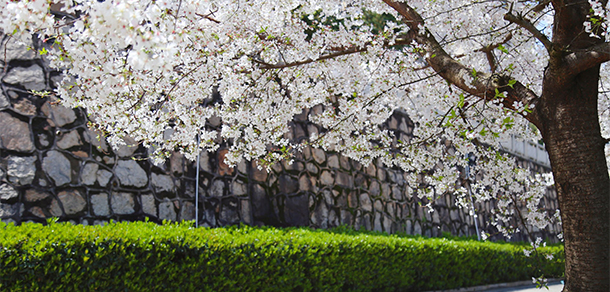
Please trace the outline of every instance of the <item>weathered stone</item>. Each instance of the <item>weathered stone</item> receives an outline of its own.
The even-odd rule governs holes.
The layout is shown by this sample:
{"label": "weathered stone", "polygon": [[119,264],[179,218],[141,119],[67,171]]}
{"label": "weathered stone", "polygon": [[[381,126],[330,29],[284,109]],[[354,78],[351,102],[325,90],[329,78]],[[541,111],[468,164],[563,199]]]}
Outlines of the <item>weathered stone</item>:
{"label": "weathered stone", "polygon": [[219,219],[223,225],[230,224],[234,224],[239,222],[239,216],[237,208],[237,203],[238,203],[237,199],[233,198],[228,198],[223,200],[219,216]]}
{"label": "weathered stone", "polygon": [[159,219],[164,220],[176,221],[176,213],[174,204],[170,201],[164,201],[159,204]]}
{"label": "weathered stone", "polygon": [[103,152],[106,153],[110,150],[107,143],[106,140],[101,132],[95,131],[88,129],[87,130],[83,135],[85,142],[89,143]]}
{"label": "weathered stone", "polygon": [[392,189],[392,193],[391,197],[395,200],[399,200],[400,201],[404,199],[402,194],[402,190],[397,186],[393,186]]}
{"label": "weathered stone", "polygon": [[377,178],[381,181],[385,181],[386,179],[386,171],[382,168],[378,168],[377,171]]}
{"label": "weathered stone", "polygon": [[341,168],[345,170],[351,170],[351,165],[348,157],[342,156],[340,156],[339,159]]}
{"label": "weathered stone", "polygon": [[1,185],[0,186],[0,199],[3,200],[10,200],[18,197],[18,193],[11,185],[7,184],[3,184]]}
{"label": "weathered stone", "polygon": [[370,212],[372,211],[372,203],[370,198],[368,194],[366,193],[362,193],[359,197],[360,205],[361,209],[365,211]]}
{"label": "weathered stone", "polygon": [[10,156],[8,159],[8,165],[7,170],[8,180],[12,183],[16,185],[24,185],[31,184],[35,177],[36,170],[36,166],[37,156],[25,157]]}
{"label": "weathered stone", "polygon": [[224,196],[225,186],[225,185],[224,181],[220,180],[215,180],[212,184],[210,191],[210,195],[213,197],[220,197]]}
{"label": "weathered stone", "polygon": [[313,163],[308,162],[306,165],[306,168],[309,173],[315,175],[318,173],[318,167]]}
{"label": "weathered stone", "polygon": [[[38,57],[36,49],[33,48],[32,40],[27,40],[27,41],[14,38],[10,37],[7,41],[0,42],[0,60],[5,60],[5,56],[7,61],[12,60],[32,60]],[[25,43],[21,42],[25,41]]]}
{"label": "weathered stone", "polygon": [[281,193],[288,194],[296,192],[299,188],[299,184],[297,180],[287,175],[283,174],[279,176],[279,189]]}
{"label": "weathered stone", "polygon": [[152,173],[151,180],[152,185],[155,192],[159,193],[166,192],[173,193],[175,189],[175,184],[173,180],[170,176],[161,174]]}
{"label": "weathered stone", "polygon": [[366,174],[373,177],[376,175],[376,168],[373,163],[370,163],[365,169]]}
{"label": "weathered stone", "polygon": [[61,202],[65,213],[68,215],[73,215],[78,213],[84,210],[87,204],[85,200],[77,190],[67,190],[59,193],[58,198]]}
{"label": "weathered stone", "polygon": [[374,225],[373,230],[376,231],[380,232],[383,231],[383,228],[381,223],[382,217],[380,213],[375,213],[374,221]]}
{"label": "weathered stone", "polygon": [[334,199],[331,191],[327,189],[324,189],[322,192],[323,197],[325,202],[327,206],[334,206]]}
{"label": "weathered stone", "polygon": [[28,210],[31,214],[39,218],[45,218],[46,216],[43,211],[42,208],[38,207],[39,206],[34,206]]}
{"label": "weathered stone", "polygon": [[308,175],[302,175],[299,179],[299,190],[302,191],[310,191],[312,188],[311,180],[306,176]]}
{"label": "weathered stone", "polygon": [[91,199],[92,208],[94,215],[101,216],[106,216],[110,215],[110,210],[108,200],[108,194],[104,193],[99,193],[101,194],[97,194],[91,195],[90,201]]}
{"label": "weathered stone", "polygon": [[250,205],[250,201],[248,200],[241,200],[240,203],[240,215],[243,222],[247,224],[252,224],[252,220],[251,219],[252,217]]}
{"label": "weathered stone", "polygon": [[3,148],[10,150],[21,152],[30,152],[34,150],[34,143],[32,138],[32,134],[27,123],[13,117],[9,114],[5,112],[0,112],[0,143]]}
{"label": "weathered stone", "polygon": [[422,235],[422,229],[420,224],[419,221],[416,221],[413,225],[413,234],[418,235]]}
{"label": "weathered stone", "polygon": [[1,92],[0,93],[0,108],[4,108],[9,106],[10,104],[10,103],[5,95]]}
{"label": "weathered stone", "polygon": [[60,148],[63,149],[67,149],[75,146],[79,146],[83,144],[81,140],[80,135],[77,130],[73,130],[71,131],[63,134],[59,140],[58,140],[56,145]]}
{"label": "weathered stone", "polygon": [[75,156],[81,158],[88,158],[89,156],[86,152],[78,150],[79,151],[72,151],[71,153]]}
{"label": "weathered stone", "polygon": [[318,148],[314,148],[313,150],[312,148],[312,152],[314,160],[319,164],[322,164],[326,159],[326,155],[323,149]]}
{"label": "weathered stone", "polygon": [[346,173],[340,171],[336,173],[336,184],[346,188],[350,188],[350,189],[354,187],[354,182],[353,177]]}
{"label": "weathered stone", "polygon": [[81,174],[80,179],[81,183],[85,184],[86,185],[92,185],[96,182],[97,178],[97,172],[100,166],[95,163],[86,163],[82,169],[81,170]]}
{"label": "weathered stone", "polygon": [[46,174],[52,179],[56,186],[60,186],[71,182],[71,168],[70,161],[61,153],[57,151],[53,150],[47,152],[46,156],[43,160],[42,167]]}
{"label": "weathered stone", "polygon": [[156,217],[157,215],[157,208],[155,204],[155,199],[153,195],[142,195],[141,198],[142,207],[142,211],[146,214],[148,214]]}
{"label": "weathered stone", "polygon": [[324,185],[333,185],[334,183],[334,178],[332,174],[329,171],[325,170],[322,173],[321,177],[320,175],[320,182]]}
{"label": "weathered stone", "polygon": [[112,210],[114,214],[123,215],[131,214],[135,212],[135,204],[134,195],[131,193],[127,193],[119,192],[121,193],[113,192],[110,201]]}
{"label": "weathered stone", "polygon": [[133,160],[119,160],[115,168],[115,174],[119,180],[122,186],[132,187],[136,187],[140,188],[146,186],[148,182],[148,178],[146,172],[142,169],[138,163]]}
{"label": "weathered stone", "polygon": [[379,183],[375,180],[373,180],[370,185],[369,190],[369,191],[372,196],[379,196],[380,194],[380,187]]}
{"label": "weathered stone", "polygon": [[267,196],[265,189],[257,184],[253,186],[252,198],[251,196],[252,203],[252,207],[253,215],[255,220],[269,220],[274,217],[273,211],[271,206],[271,202]]}
{"label": "weathered stone", "polygon": [[227,152],[228,154],[228,149],[221,149],[218,153],[218,171],[219,175],[223,176],[226,175],[231,175],[234,173],[234,169],[227,164],[225,163]]}
{"label": "weathered stone", "polygon": [[22,205],[19,203],[14,204],[10,204],[0,203],[0,217],[9,217],[13,216],[18,215]]}
{"label": "weathered stone", "polygon": [[105,187],[108,183],[112,176],[113,175],[112,172],[108,171],[104,169],[100,169],[96,172],[97,180],[100,186]]}
{"label": "weathered stone", "polygon": [[127,136],[122,139],[126,143],[124,144],[119,146],[119,148],[115,150],[113,149],[116,155],[121,158],[125,158],[132,157],[133,155],[137,150],[139,146],[137,142],[132,138],[128,136]]}
{"label": "weathered stone", "polygon": [[232,184],[232,191],[233,195],[239,196],[247,194],[247,185],[241,183],[237,181],[233,181]]}
{"label": "weathered stone", "polygon": [[199,157],[199,167],[203,170],[209,173],[211,173],[213,172],[211,166],[210,167],[209,155],[207,150],[204,150],[200,152]]}
{"label": "weathered stone", "polygon": [[390,199],[391,191],[391,187],[389,183],[383,183],[381,186],[381,192],[384,199],[388,200]]}
{"label": "weathered stone", "polygon": [[237,168],[239,172],[243,174],[247,174],[247,167],[246,160],[244,159],[242,159],[238,164]]}
{"label": "weathered stone", "polygon": [[339,159],[337,155],[333,154],[334,155],[329,155],[327,162],[328,167],[329,167],[337,169],[340,167],[339,163]]}
{"label": "weathered stone", "polygon": [[30,100],[26,99],[21,99],[13,103],[13,108],[18,112],[24,115],[30,116],[34,116],[36,113],[37,108],[36,107]]}
{"label": "weathered stone", "polygon": [[61,105],[55,104],[50,103],[52,102],[46,102],[41,108],[42,112],[53,121],[53,126],[62,127],[69,124],[73,123],[77,118],[74,110],[68,108]]}
{"label": "weathered stone", "polygon": [[25,198],[26,202],[38,202],[46,199],[51,196],[50,195],[49,193],[42,191],[41,191],[34,189],[27,189],[25,192]]}
{"label": "weathered stone", "polygon": [[46,87],[44,74],[43,70],[40,66],[36,65],[31,66],[26,68],[22,67],[15,67],[8,72],[4,77],[2,81],[6,83],[16,85],[18,84],[24,86],[28,90],[44,90]]}
{"label": "weathered stone", "polygon": [[170,173],[174,174],[174,175],[178,176],[184,173],[185,169],[185,164],[184,166],[185,161],[184,157],[181,153],[177,152],[173,152],[170,157],[169,161],[170,167]]}
{"label": "weathered stone", "polygon": [[194,220],[195,218],[195,208],[193,203],[189,202],[184,202],[181,209],[180,210],[180,220]]}
{"label": "weathered stone", "polygon": [[59,217],[63,215],[63,212],[58,200],[54,199],[51,202],[49,209],[49,212],[51,216],[55,217]]}
{"label": "weathered stone", "polygon": [[252,172],[252,178],[257,181],[261,182],[265,182],[267,179],[268,175],[267,171],[263,168],[264,169],[259,169],[258,166],[255,161],[252,161],[252,168],[251,166]]}
{"label": "weathered stone", "polygon": [[328,228],[328,210],[327,206],[323,203],[320,203],[315,210],[310,219],[311,219],[311,223],[316,226],[322,228]]}

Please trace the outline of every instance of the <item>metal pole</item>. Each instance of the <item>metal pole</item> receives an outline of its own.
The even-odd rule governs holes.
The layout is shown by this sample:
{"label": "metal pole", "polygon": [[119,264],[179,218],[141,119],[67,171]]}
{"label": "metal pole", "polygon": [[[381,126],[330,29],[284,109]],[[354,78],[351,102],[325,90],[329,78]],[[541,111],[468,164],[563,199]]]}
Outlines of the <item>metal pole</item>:
{"label": "metal pole", "polygon": [[200,136],[201,135],[197,134],[197,149],[198,153],[196,161],[196,176],[195,197],[195,202],[196,220],[195,225],[197,229],[198,225],[198,221],[199,219],[198,212],[198,197],[199,191],[198,193],[199,187],[199,174],[200,152],[201,152],[199,148],[200,142]]}
{"label": "metal pole", "polygon": [[476,212],[472,195],[470,181],[471,183],[470,176],[470,167],[471,159],[470,155],[467,155],[468,163],[466,166],[466,176],[468,185],[467,186],[471,204],[471,207],[473,211],[473,217],[475,224],[475,228],[477,235],[478,241],[481,241],[481,235],[479,231],[477,216]]}

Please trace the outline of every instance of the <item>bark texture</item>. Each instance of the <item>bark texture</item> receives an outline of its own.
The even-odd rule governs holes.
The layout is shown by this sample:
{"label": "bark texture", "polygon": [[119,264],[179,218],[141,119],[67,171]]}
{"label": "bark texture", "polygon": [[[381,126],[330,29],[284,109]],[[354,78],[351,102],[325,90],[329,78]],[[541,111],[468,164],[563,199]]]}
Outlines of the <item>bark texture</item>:
{"label": "bark texture", "polygon": [[[535,110],[524,117],[539,128],[548,151],[557,189],[564,233],[566,260],[566,278],[564,292],[597,291],[610,292],[610,261],[609,257],[610,241],[610,181],[605,156],[604,147],[607,141],[601,136],[597,105],[600,63],[610,60],[609,45],[601,38],[592,37],[584,31],[583,25],[590,13],[591,6],[588,1],[576,0],[541,1],[542,8],[552,3],[554,11],[553,37],[551,41],[521,14],[514,15],[511,9],[505,16],[506,20],[528,31],[545,46],[549,55],[549,64],[545,71],[541,96],[537,95],[518,82],[510,91],[503,85],[485,81],[492,76],[483,76],[480,82],[474,82],[474,88],[465,83],[464,77],[472,70],[447,54],[429,31],[419,31],[424,24],[423,18],[406,3],[393,0],[383,0],[400,14],[411,29],[412,38],[424,48],[427,54],[436,56],[426,59],[431,67],[448,82],[479,98],[488,99],[496,88],[507,92],[505,107],[510,108],[513,101],[520,101],[527,105],[535,106]],[[607,6],[607,0],[601,0],[603,6]]]}
{"label": "bark texture", "polygon": [[610,181],[604,153],[605,140],[601,137],[597,111],[597,84],[599,76],[599,66],[585,71],[569,82],[560,86],[556,84],[557,79],[549,72],[545,81],[542,99],[538,106],[544,128],[543,136],[552,166],[562,219],[566,258],[566,277],[564,292],[589,291],[610,291],[609,276],[610,272],[608,255],[609,229]]}

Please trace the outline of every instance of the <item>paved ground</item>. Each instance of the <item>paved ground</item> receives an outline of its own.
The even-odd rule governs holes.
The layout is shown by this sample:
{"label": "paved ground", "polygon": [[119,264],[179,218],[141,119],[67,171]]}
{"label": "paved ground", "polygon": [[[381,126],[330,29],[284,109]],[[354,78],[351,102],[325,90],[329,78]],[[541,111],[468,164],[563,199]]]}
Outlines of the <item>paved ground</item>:
{"label": "paved ground", "polygon": [[535,285],[531,285],[515,287],[495,288],[497,289],[486,290],[484,291],[493,292],[561,292],[563,288],[563,284],[559,283],[555,284],[549,284],[548,287],[549,289],[544,288],[538,289]]}
{"label": "paved ground", "polygon": [[563,284],[562,284],[560,279],[549,279],[548,290],[543,287],[539,289],[530,281],[524,281],[509,283],[494,284],[481,286],[472,287],[456,289],[452,290],[436,291],[427,291],[430,292],[483,292],[481,291],[490,292],[561,292],[563,288]]}

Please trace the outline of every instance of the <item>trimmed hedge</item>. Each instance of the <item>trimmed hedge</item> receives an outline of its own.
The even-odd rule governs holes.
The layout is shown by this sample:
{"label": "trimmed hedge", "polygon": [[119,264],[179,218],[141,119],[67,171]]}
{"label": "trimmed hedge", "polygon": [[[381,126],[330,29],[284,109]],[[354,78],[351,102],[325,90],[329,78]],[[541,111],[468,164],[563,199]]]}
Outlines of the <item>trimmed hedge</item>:
{"label": "trimmed hedge", "polygon": [[[487,242],[455,241],[444,239],[426,239],[377,234],[350,232],[338,232],[291,228],[285,229],[242,227],[216,228],[193,228],[190,223],[160,225],[144,222],[111,223],[105,226],[86,226],[51,222],[46,226],[33,223],[18,225],[0,223],[0,291],[419,291],[455,288],[510,281],[527,280],[544,272],[547,277],[563,276],[564,261],[563,246],[539,248],[539,257],[524,257],[523,246]],[[546,254],[553,254],[554,260],[545,259]]]}

